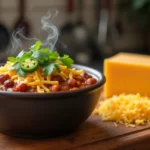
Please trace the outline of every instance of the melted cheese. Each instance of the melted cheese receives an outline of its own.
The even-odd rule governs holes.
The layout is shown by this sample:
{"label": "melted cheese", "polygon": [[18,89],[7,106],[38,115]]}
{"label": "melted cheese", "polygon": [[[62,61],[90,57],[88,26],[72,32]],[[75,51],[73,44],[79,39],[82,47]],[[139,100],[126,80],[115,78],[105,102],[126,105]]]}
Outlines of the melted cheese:
{"label": "melted cheese", "polygon": [[149,89],[150,81],[150,56],[135,54],[124,53],[120,53],[110,58],[105,59],[104,64],[104,73],[106,77],[106,82],[104,88],[104,94],[106,98],[110,97],[114,95],[118,95],[124,93],[129,94],[133,93],[132,94],[140,93],[143,96],[150,96],[150,87]]}

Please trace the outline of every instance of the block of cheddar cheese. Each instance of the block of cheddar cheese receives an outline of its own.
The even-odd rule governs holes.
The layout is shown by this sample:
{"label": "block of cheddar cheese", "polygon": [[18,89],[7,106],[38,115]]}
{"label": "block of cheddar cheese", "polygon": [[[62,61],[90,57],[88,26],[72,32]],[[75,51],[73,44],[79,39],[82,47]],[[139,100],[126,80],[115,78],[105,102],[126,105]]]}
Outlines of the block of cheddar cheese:
{"label": "block of cheddar cheese", "polygon": [[135,54],[127,53],[120,53],[116,55],[111,57],[104,60],[104,73],[106,77],[106,82],[104,88],[104,94],[106,98],[110,97],[114,95],[118,95],[123,93],[128,94],[136,94],[138,93],[142,95],[143,96],[150,96],[150,56],[146,55]]}

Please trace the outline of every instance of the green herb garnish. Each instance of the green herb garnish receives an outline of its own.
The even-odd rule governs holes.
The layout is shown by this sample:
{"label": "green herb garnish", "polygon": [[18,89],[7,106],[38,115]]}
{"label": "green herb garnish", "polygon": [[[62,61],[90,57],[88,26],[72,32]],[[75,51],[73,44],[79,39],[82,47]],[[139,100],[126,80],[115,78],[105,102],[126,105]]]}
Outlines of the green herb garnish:
{"label": "green herb garnish", "polygon": [[[60,72],[59,64],[62,64],[70,68],[72,65],[74,61],[68,56],[70,55],[65,55],[61,57],[57,51],[52,51],[48,48],[42,48],[42,43],[41,41],[37,41],[33,46],[32,45],[30,49],[28,52],[22,51],[16,56],[18,57],[8,57],[8,59],[9,61],[15,63],[8,69],[12,70],[16,70],[18,75],[21,76],[25,76],[28,72],[32,72],[36,70],[40,64],[40,66],[41,66],[45,75],[50,75],[54,69],[55,70],[58,72]],[[30,62],[31,60],[33,64],[31,65],[29,64],[22,65],[22,63],[26,63]],[[33,66],[34,63],[35,66]]]}

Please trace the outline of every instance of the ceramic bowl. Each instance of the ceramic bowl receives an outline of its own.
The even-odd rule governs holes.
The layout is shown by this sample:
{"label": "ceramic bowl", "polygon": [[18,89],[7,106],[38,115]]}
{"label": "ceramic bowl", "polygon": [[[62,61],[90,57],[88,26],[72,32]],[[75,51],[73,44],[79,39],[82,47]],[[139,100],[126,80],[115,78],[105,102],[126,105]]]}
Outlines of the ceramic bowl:
{"label": "ceramic bowl", "polygon": [[102,73],[94,69],[85,66],[79,65],[73,65],[77,69],[82,69],[97,79],[98,81],[97,83],[88,87],[83,89],[65,92],[62,92],[43,94],[28,93],[10,92],[0,91],[0,132],[10,135],[14,136],[25,137],[43,137],[65,133],[71,131],[75,129],[89,117],[96,106],[100,95],[102,91],[102,88],[105,82],[105,78]]}

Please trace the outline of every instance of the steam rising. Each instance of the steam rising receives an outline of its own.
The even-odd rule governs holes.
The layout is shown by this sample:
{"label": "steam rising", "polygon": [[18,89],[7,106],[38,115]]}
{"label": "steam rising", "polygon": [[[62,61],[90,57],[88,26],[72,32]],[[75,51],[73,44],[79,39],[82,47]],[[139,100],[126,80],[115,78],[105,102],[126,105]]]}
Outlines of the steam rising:
{"label": "steam rising", "polygon": [[12,47],[12,51],[11,52],[14,56],[18,51],[18,49],[22,50],[20,49],[25,48],[23,44],[22,43],[22,39],[28,41],[33,41],[34,40],[35,41],[39,39],[35,38],[29,38],[25,37],[23,33],[24,29],[19,29],[21,28],[18,29],[12,33],[12,41],[11,39]]}
{"label": "steam rising", "polygon": [[17,48],[22,48],[22,44],[20,38],[19,40],[18,35],[24,35],[22,33],[23,29],[18,29],[12,33],[12,40],[11,41],[12,45],[12,49],[11,53],[17,53],[15,52],[19,49]]}
{"label": "steam rising", "polygon": [[[57,28],[52,22],[53,19],[57,16],[58,12],[57,10],[50,10],[52,11],[48,11],[47,15],[42,17],[41,20],[42,30],[46,31],[47,35],[48,34],[47,38],[43,41],[42,40],[43,44],[42,46],[44,47],[48,47],[52,50],[54,50],[55,45],[58,39],[58,35],[59,33]],[[29,38],[25,37],[23,33],[24,29],[18,29],[12,33],[12,37],[11,44],[12,42],[11,54],[9,50],[8,54],[9,52],[9,55],[15,55],[20,51],[24,49],[26,50],[25,47],[27,47],[27,43],[32,42],[32,46],[38,39],[39,38]],[[26,45],[26,46],[23,45],[23,41]],[[31,45],[30,43],[30,45],[29,48]]]}
{"label": "steam rising", "polygon": [[48,35],[46,40],[43,45],[43,46],[47,46],[50,47],[51,50],[54,50],[55,45],[58,39],[58,30],[56,26],[52,23],[53,18],[55,18],[57,16],[58,12],[59,11],[55,11],[53,16],[52,11],[50,14],[50,11],[49,11],[47,16],[43,16],[41,20],[42,28],[43,30],[48,31]]}

